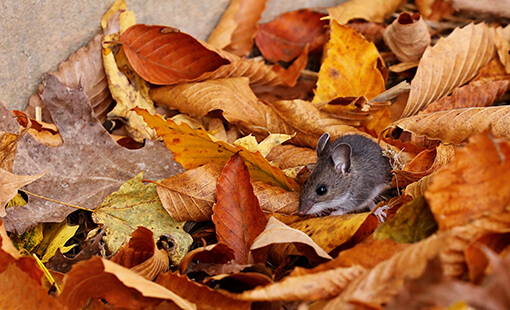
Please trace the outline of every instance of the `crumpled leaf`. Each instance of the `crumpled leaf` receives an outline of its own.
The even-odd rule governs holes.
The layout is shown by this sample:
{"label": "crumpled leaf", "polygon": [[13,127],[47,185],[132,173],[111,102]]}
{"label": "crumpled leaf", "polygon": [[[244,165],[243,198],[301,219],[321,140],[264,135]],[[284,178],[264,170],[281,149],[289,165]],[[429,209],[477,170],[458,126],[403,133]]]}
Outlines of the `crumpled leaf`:
{"label": "crumpled leaf", "polygon": [[295,75],[292,79],[285,76],[288,71],[275,72],[273,67],[266,65],[263,61],[248,60],[227,52],[219,50],[211,46],[173,28],[161,26],[150,26],[139,24],[129,28],[121,35],[120,42],[129,61],[134,70],[148,82],[159,85],[166,85],[231,77],[245,76],[250,78],[250,84],[265,85],[286,85],[293,86],[299,75]]}
{"label": "crumpled leaf", "polygon": [[168,86],[152,89],[150,93],[153,100],[159,104],[164,104],[183,113],[194,115],[201,117],[207,115],[210,111],[218,110],[222,111],[222,115],[229,123],[237,125],[244,131],[264,136],[268,133],[280,133],[293,134],[293,131],[270,106],[259,100],[253,93],[249,85],[249,80],[243,76],[239,78],[234,78],[211,80],[195,83],[190,83],[173,86]]}
{"label": "crumpled leaf", "polygon": [[52,123],[40,122],[28,117],[28,115],[20,111],[14,110],[13,109],[12,113],[17,116],[17,120],[19,124],[27,129],[29,134],[38,142],[44,144],[48,146],[55,147],[61,146],[63,143],[62,137],[60,135],[56,126]]}
{"label": "crumpled leaf", "polygon": [[152,231],[156,240],[163,235],[170,234],[174,239],[174,243],[173,252],[170,257],[173,264],[178,264],[181,258],[184,256],[192,242],[191,236],[182,230],[184,223],[178,222],[171,218],[161,204],[157,193],[155,184],[143,184],[142,179],[142,172],[134,178],[122,185],[119,190],[109,195],[102,204],[95,209],[92,216],[95,222],[105,225],[105,235],[104,239],[110,253],[114,253],[125,243],[127,243],[129,236],[138,226],[142,226]]}
{"label": "crumpled leaf", "polygon": [[425,136],[430,139],[439,140],[444,143],[450,143],[459,144],[465,141],[472,136],[483,131],[490,129],[493,134],[504,138],[510,141],[510,119],[508,116],[510,112],[510,107],[506,106],[497,106],[495,107],[469,108],[446,111],[442,111],[428,114],[422,114],[401,119],[391,124],[388,128],[392,131],[398,128],[412,133],[418,136]]}
{"label": "crumpled leaf", "polygon": [[[251,245],[250,250],[254,256],[263,251],[269,246],[275,244],[284,244],[291,243],[297,246],[300,251],[312,261],[332,260],[331,256],[329,255],[313,241],[310,237],[300,230],[294,229],[284,224],[273,217],[270,217],[264,230],[256,238]],[[265,261],[265,257],[264,259],[260,261]]]}
{"label": "crumpled leaf", "polygon": [[434,176],[425,195],[432,211],[441,230],[460,225],[464,225],[487,213],[501,213],[510,203],[510,184],[507,180],[507,176],[510,175],[510,143],[495,139],[486,133],[473,136],[465,147],[458,150],[456,155],[452,162],[438,171]]}
{"label": "crumpled leaf", "polygon": [[245,164],[243,159],[239,154],[235,154],[226,164],[217,183],[216,198],[217,202],[213,207],[212,221],[214,222],[216,229],[216,235],[219,243],[226,243],[234,250],[235,262],[239,264],[247,264],[249,261],[249,250],[255,239],[264,229],[266,223],[266,219],[259,205],[258,200],[253,193],[253,188],[249,180],[250,176],[248,169]]}
{"label": "crumpled leaf", "polygon": [[207,286],[191,280],[187,276],[172,272],[167,272],[158,276],[156,283],[181,296],[185,296],[191,302],[195,303],[199,309],[209,310],[224,309],[232,309],[247,310],[251,309],[251,302],[237,300],[222,292],[224,290],[214,290]]}
{"label": "crumpled leaf", "polygon": [[287,12],[280,15],[272,22],[260,24],[255,40],[258,47],[264,58],[274,63],[280,61],[289,62],[301,54],[307,44],[310,44],[309,51],[314,52],[321,51],[323,46],[327,39],[327,35],[326,31],[327,21],[321,20],[325,15],[321,13],[312,11],[307,9],[302,10]]}
{"label": "crumpled leaf", "polygon": [[[61,84],[55,76],[50,75],[46,79],[43,97],[64,140],[64,146],[52,148],[36,142],[29,136],[24,137],[19,141],[13,173],[18,174],[32,174],[48,171],[41,179],[27,186],[26,190],[53,199],[93,210],[110,193],[141,171],[146,171],[146,177],[155,179],[167,177],[180,169],[171,159],[168,150],[156,142],[148,141],[142,149],[129,150],[119,146],[102,126],[92,115],[86,95],[80,90],[70,90]],[[60,222],[75,209],[35,197],[30,197],[26,206],[9,208],[4,221],[8,229],[21,233],[29,227],[41,222]]]}
{"label": "crumpled leaf", "polygon": [[256,288],[252,290],[243,292],[235,297],[243,300],[256,301],[281,301],[316,300],[330,298],[336,296],[346,289],[351,282],[365,272],[364,268],[360,266],[354,266],[347,268],[337,268],[312,274],[296,276],[289,276],[279,282]]}
{"label": "crumpled leaf", "polygon": [[[95,299],[105,299],[109,304],[119,308],[134,309],[141,309],[150,306],[156,306],[163,300],[169,300],[173,302],[182,309],[196,309],[195,304],[179,296],[165,288],[140,276],[126,268],[100,257],[93,257],[90,260],[78,263],[64,276],[64,285],[59,299],[63,305],[69,309],[78,309],[86,305],[90,298]],[[101,282],[101,286],[96,284]],[[91,273],[94,277],[90,277]]]}
{"label": "crumpled leaf", "polygon": [[401,62],[411,62],[416,61],[420,58],[427,47],[429,46],[431,39],[426,23],[419,13],[411,14],[403,11],[394,22],[385,29],[384,34],[384,40],[386,44]]}
{"label": "crumpled leaf", "polygon": [[400,243],[414,243],[419,241],[428,237],[437,230],[437,223],[424,198],[420,197],[399,208],[394,216],[380,225],[374,232],[374,239],[383,239],[387,238]]}
{"label": "crumpled leaf", "polygon": [[144,227],[140,226],[131,234],[131,238],[127,244],[121,247],[117,253],[110,260],[133,271],[149,280],[153,280],[162,272],[167,271],[169,264],[169,259],[167,254],[164,249],[159,250],[154,240],[152,231]]}
{"label": "crumpled leaf", "polygon": [[186,124],[177,125],[169,119],[165,121],[159,116],[155,116],[151,115],[146,111],[139,109],[135,109],[145,120],[152,128],[156,129],[158,136],[162,136],[166,145],[172,152],[176,161],[180,163],[186,169],[190,169],[212,162],[223,165],[235,154],[238,153],[244,158],[248,167],[252,181],[263,181],[276,186],[279,186],[285,189],[299,191],[299,187],[296,182],[288,177],[278,168],[273,166],[259,153],[252,153],[241,147],[236,147],[225,142],[221,141],[215,141],[208,133],[201,129],[193,130]]}
{"label": "crumpled leaf", "polygon": [[455,29],[448,37],[442,38],[432,47],[427,48],[424,53],[419,65],[415,76],[411,82],[411,88],[408,101],[403,112],[402,117],[408,117],[416,114],[430,103],[448,94],[454,89],[470,80],[477,74],[479,69],[486,65],[492,59],[495,50],[494,45],[494,31],[484,23],[476,24],[470,24],[462,28]]}
{"label": "crumpled leaf", "polygon": [[350,0],[328,10],[330,18],[341,24],[345,24],[349,21],[355,19],[363,19],[372,22],[382,23],[385,17],[389,16],[391,14],[402,4],[403,0],[389,0],[391,1],[383,0]]}
{"label": "crumpled leaf", "polygon": [[326,56],[320,68],[315,95],[313,102],[329,101],[338,97],[357,97],[364,96],[369,99],[371,99],[385,91],[385,86],[386,80],[379,68],[380,63],[378,50],[373,43],[369,42],[360,34],[353,29],[347,26],[341,25],[334,21],[331,22],[331,34],[330,39],[326,46]]}
{"label": "crumpled leaf", "polygon": [[19,189],[24,186],[31,183],[40,178],[46,173],[44,172],[37,175],[28,175],[26,176],[13,174],[5,170],[0,168],[0,217],[6,216],[5,206],[7,205],[9,201],[17,195]]}
{"label": "crumpled leaf", "polygon": [[238,56],[247,56],[251,50],[253,45],[253,40],[258,31],[258,23],[265,8],[267,0],[252,1],[240,0],[232,0],[217,25],[207,39],[207,43],[218,48],[232,53]]}

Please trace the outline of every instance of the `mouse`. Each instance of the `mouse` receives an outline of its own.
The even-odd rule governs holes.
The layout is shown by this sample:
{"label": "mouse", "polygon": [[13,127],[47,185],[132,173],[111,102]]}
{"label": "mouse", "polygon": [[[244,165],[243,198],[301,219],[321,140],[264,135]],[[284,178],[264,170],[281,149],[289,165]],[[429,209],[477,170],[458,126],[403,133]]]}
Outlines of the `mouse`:
{"label": "mouse", "polygon": [[304,215],[322,216],[327,215],[338,215],[368,211],[375,208],[375,200],[384,192],[390,189],[392,174],[389,159],[384,155],[381,147],[371,139],[359,134],[345,135],[330,143],[330,133],[324,133],[317,142],[317,161],[315,166],[304,184],[300,195],[298,213]]}

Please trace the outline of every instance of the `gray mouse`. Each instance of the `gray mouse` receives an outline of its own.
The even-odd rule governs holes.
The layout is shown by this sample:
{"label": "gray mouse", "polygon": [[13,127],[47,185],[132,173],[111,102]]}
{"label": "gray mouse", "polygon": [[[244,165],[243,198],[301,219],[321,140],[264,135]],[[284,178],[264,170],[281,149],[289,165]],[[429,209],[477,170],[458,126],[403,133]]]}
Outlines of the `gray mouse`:
{"label": "gray mouse", "polygon": [[381,193],[390,188],[392,174],[389,159],[383,155],[381,147],[370,139],[361,135],[345,135],[330,143],[330,133],[324,133],[319,139],[317,147],[317,164],[304,184],[300,197],[299,208],[299,214],[307,214],[319,216],[326,215],[337,215],[360,212],[367,210],[372,210],[375,206],[375,200]]}

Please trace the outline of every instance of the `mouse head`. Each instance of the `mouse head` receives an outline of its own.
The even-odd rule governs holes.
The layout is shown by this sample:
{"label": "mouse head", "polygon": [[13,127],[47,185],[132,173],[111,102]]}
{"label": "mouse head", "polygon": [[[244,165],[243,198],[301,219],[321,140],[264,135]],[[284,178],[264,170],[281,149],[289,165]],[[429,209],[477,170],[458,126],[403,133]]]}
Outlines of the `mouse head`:
{"label": "mouse head", "polygon": [[354,181],[351,169],[351,164],[352,150],[350,144],[342,143],[332,146],[329,141],[330,135],[326,133],[321,136],[318,142],[317,149],[317,154],[318,158],[316,166],[305,183],[300,198],[299,213],[304,214],[316,214],[330,210],[333,210],[347,201],[349,197],[350,184]]}

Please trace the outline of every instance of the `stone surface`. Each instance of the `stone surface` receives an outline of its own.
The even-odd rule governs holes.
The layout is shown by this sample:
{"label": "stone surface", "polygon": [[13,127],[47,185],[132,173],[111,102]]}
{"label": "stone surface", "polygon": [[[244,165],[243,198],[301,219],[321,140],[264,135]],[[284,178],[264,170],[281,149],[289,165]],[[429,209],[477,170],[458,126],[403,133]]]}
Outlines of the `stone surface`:
{"label": "stone surface", "polygon": [[[30,96],[35,92],[44,72],[55,71],[60,63],[66,60],[72,53],[85,44],[99,31],[101,17],[115,1],[112,0],[67,1],[63,0],[17,0],[0,2],[0,101],[11,109],[24,109]],[[175,27],[200,39],[205,39],[213,29],[228,5],[229,0],[150,0],[126,0],[129,9],[134,11],[138,23],[157,24]],[[339,4],[342,0],[301,0],[287,1],[269,0],[262,21],[272,20],[280,13],[305,7],[322,8]]]}

